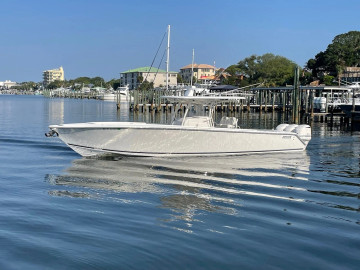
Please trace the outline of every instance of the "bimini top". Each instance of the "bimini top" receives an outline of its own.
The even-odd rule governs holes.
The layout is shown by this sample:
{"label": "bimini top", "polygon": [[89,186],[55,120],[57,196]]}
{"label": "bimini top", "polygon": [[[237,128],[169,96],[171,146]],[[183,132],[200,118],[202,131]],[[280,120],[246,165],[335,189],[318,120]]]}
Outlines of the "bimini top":
{"label": "bimini top", "polygon": [[165,98],[170,102],[185,104],[193,104],[197,105],[214,104],[224,102],[238,102],[241,100],[245,99],[245,97],[224,96],[162,96],[162,98]]}

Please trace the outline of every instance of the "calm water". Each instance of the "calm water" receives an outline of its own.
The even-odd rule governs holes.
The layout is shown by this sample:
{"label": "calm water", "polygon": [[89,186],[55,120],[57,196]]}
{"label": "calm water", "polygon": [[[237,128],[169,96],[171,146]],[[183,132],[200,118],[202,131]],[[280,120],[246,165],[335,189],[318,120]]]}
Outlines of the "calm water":
{"label": "calm water", "polygon": [[[50,124],[89,121],[126,121],[169,122],[170,115],[130,115],[125,105],[118,114],[114,104],[95,100],[49,99],[33,96],[0,96],[0,269],[235,269],[360,269],[360,166],[359,161],[360,147],[359,132],[344,131],[337,126],[331,128],[322,122],[313,125],[313,138],[305,152],[296,154],[281,154],[218,158],[184,158],[178,159],[126,158],[88,159],[82,158],[68,148],[57,138],[44,138]],[[243,127],[272,128],[285,119],[272,114],[254,115],[242,114]]]}

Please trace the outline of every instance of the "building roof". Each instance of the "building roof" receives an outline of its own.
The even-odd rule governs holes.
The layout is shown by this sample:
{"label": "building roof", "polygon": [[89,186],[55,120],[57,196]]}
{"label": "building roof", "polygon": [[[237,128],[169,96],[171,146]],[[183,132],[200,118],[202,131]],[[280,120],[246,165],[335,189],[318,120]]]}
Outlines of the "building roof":
{"label": "building roof", "polygon": [[212,75],[210,76],[201,76],[200,79],[213,80],[221,80],[217,77],[219,76]]}
{"label": "building roof", "polygon": [[[215,69],[215,67],[211,65],[205,64],[195,64],[194,62],[193,68],[210,68]],[[190,69],[192,68],[192,64],[190,64],[188,65],[183,67],[179,70],[186,69]]]}
{"label": "building roof", "polygon": [[[166,71],[164,70],[153,67],[140,67],[138,68],[137,68],[125,71],[126,72],[120,72],[123,73],[148,73],[146,72],[154,73],[158,72],[159,73],[166,73]],[[170,71],[168,72],[171,73],[176,73],[178,72]]]}
{"label": "building roof", "polygon": [[45,72],[64,72],[63,67],[61,66],[58,68],[53,69],[42,71]]}

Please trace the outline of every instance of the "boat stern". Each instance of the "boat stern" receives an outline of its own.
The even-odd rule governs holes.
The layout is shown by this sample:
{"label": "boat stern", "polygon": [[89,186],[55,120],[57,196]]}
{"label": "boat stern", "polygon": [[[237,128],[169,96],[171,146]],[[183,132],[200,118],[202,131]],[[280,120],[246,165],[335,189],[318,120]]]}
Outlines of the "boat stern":
{"label": "boat stern", "polygon": [[278,131],[282,132],[291,132],[296,134],[301,140],[305,145],[305,147],[306,147],[311,139],[311,127],[308,125],[304,124],[300,125],[294,124],[281,124],[276,127],[277,132]]}

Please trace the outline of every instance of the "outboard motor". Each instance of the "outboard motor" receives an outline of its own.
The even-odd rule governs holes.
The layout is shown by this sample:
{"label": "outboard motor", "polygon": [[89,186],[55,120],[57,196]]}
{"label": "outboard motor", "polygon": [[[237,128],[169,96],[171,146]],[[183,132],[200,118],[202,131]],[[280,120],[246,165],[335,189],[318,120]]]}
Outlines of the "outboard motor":
{"label": "outboard motor", "polygon": [[314,107],[314,109],[318,110],[320,112],[325,112],[326,110],[326,98],[324,97],[315,97],[313,101]]}
{"label": "outboard motor", "polygon": [[294,132],[295,128],[299,125],[295,124],[291,124],[287,126],[284,130],[286,132]]}
{"label": "outboard motor", "polygon": [[311,127],[308,125],[298,125],[295,129],[294,131],[306,145],[308,144],[311,139]]}
{"label": "outboard motor", "polygon": [[290,124],[281,124],[276,127],[276,131],[290,132],[296,133],[303,142],[307,145],[308,143],[311,139],[311,127],[308,125],[304,125]]}
{"label": "outboard motor", "polygon": [[288,124],[281,124],[277,126],[276,129],[278,131],[284,131],[284,129],[288,126],[290,125]]}
{"label": "outboard motor", "polygon": [[319,103],[319,108],[320,112],[326,112],[326,99],[325,97],[321,97]]}

